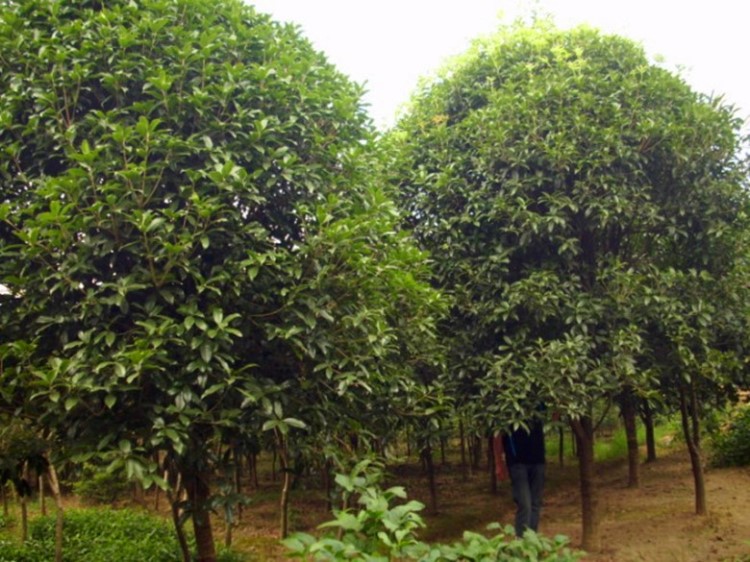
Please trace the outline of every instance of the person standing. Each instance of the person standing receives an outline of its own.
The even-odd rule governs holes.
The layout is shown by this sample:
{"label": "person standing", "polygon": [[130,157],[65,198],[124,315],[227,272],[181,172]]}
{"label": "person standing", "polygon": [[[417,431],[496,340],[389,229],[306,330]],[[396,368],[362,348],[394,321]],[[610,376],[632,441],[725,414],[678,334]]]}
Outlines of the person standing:
{"label": "person standing", "polygon": [[529,422],[528,428],[520,427],[502,436],[502,447],[510,479],[513,499],[517,507],[515,519],[515,529],[517,537],[522,537],[527,528],[538,532],[545,478],[545,447],[543,422],[538,417]]}

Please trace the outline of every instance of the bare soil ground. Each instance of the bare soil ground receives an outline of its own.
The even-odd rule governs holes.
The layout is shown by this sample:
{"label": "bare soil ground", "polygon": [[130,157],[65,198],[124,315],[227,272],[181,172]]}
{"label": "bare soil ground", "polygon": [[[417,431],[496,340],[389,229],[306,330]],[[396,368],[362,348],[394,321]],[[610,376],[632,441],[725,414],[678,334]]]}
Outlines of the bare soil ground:
{"label": "bare soil ground", "polygon": [[[599,465],[599,499],[601,510],[602,551],[583,558],[587,562],[750,562],[750,468],[724,469],[709,469],[706,476],[709,514],[703,517],[694,515],[693,480],[687,453],[679,448],[662,452],[657,462],[642,465],[641,488],[627,489],[627,468],[623,461]],[[445,542],[459,540],[464,530],[483,531],[490,522],[512,523],[514,511],[508,483],[501,483],[496,496],[489,491],[489,479],[485,473],[468,476],[456,465],[441,466],[438,478],[439,500],[438,513],[423,512],[427,527],[422,534],[423,540]],[[572,465],[561,467],[553,461],[548,466],[547,488],[540,532],[550,535],[564,534],[570,537],[573,547],[579,547],[581,535],[577,467]],[[241,527],[234,532],[236,549],[252,554],[258,560],[284,560],[283,550],[275,544],[278,526],[275,485],[262,478],[265,483],[252,505],[245,513]],[[322,494],[318,489],[294,491],[293,500],[292,528],[312,532],[317,524],[328,518]],[[394,469],[394,483],[405,485],[410,497],[429,505],[426,481],[418,466],[406,465]],[[223,535],[220,522],[217,529],[217,542]]]}

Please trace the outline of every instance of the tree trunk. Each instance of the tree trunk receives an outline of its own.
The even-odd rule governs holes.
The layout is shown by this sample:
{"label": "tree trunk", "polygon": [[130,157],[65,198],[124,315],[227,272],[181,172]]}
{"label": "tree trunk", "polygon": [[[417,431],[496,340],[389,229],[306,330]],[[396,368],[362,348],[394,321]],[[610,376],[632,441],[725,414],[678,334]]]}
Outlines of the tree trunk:
{"label": "tree trunk", "polygon": [[463,476],[468,476],[469,472],[467,464],[465,433],[463,420],[461,417],[459,420],[459,436],[460,444],[461,466]]}
{"label": "tree trunk", "polygon": [[598,496],[594,479],[595,466],[594,457],[594,431],[592,419],[588,416],[580,419],[570,421],[576,437],[579,462],[580,485],[582,508],[582,549],[591,552],[598,552],[601,546],[599,528]]}
{"label": "tree trunk", "polygon": [[435,469],[433,461],[432,447],[428,442],[422,450],[423,461],[427,471],[432,513],[437,515],[438,511],[437,492],[435,473]]}
{"label": "tree trunk", "polygon": [[697,515],[707,515],[706,493],[699,438],[696,434],[696,429],[698,427],[698,413],[695,407],[695,396],[694,385],[691,380],[689,389],[691,402],[694,407],[689,412],[688,403],[688,398],[685,391],[684,384],[680,384],[680,408],[683,433],[685,438],[691,462],[694,480],[695,500],[695,509]]}
{"label": "tree trunk", "polygon": [[482,456],[482,439],[478,436],[473,436],[473,469],[477,471],[480,469],[480,464]]}
{"label": "tree trunk", "polygon": [[322,475],[326,498],[326,505],[327,511],[332,512],[333,506],[332,463],[331,459],[326,459],[323,466]]}
{"label": "tree trunk", "polygon": [[0,494],[2,495],[3,513],[4,518],[7,519],[9,516],[9,504],[7,490],[7,484],[2,484],[0,487]]}
{"label": "tree trunk", "polygon": [[[240,497],[242,494],[242,479],[243,457],[239,450],[236,447],[233,452],[234,462],[235,460],[234,469],[234,485],[235,491]],[[236,510],[237,512],[236,519],[238,523],[241,523],[243,516],[244,507],[242,502],[238,502]]]}
{"label": "tree trunk", "polygon": [[493,443],[493,437],[491,434],[488,438],[487,452],[490,475],[490,490],[493,495],[496,495],[498,491],[498,483],[496,465],[498,461],[495,456],[495,449]]}
{"label": "tree trunk", "polygon": [[287,538],[289,531],[289,502],[291,486],[292,472],[291,468],[289,464],[288,451],[283,437],[277,429],[277,440],[279,451],[279,456],[283,477],[283,481],[280,500],[280,536],[282,539]]}
{"label": "tree trunk", "polygon": [[42,516],[46,516],[47,514],[46,498],[45,491],[44,482],[44,478],[41,473],[37,478],[39,492],[38,490],[40,508],[40,512]]}
{"label": "tree trunk", "polygon": [[184,475],[185,486],[191,507],[197,554],[196,562],[216,562],[216,552],[210,518],[209,502],[210,496],[210,473],[204,468],[194,468]]}
{"label": "tree trunk", "polygon": [[640,469],[639,448],[637,436],[636,413],[636,409],[635,398],[631,388],[625,388],[619,396],[619,403],[624,424],[627,442],[628,456],[628,488],[638,488],[640,485]]}
{"label": "tree trunk", "polygon": [[[182,557],[183,562],[191,562],[191,556],[189,547],[181,520],[180,498],[183,493],[182,480],[180,473],[176,473],[176,477],[174,482],[170,481],[170,472],[168,469],[165,473],[165,479],[169,482],[170,486],[167,490],[167,498],[169,502],[171,514]],[[172,473],[177,472],[173,470]]]}
{"label": "tree trunk", "polygon": [[560,467],[564,467],[564,430],[563,426],[558,427],[559,437],[559,444],[558,461]]}
{"label": "tree trunk", "polygon": [[58,476],[54,465],[48,461],[47,475],[51,490],[54,498],[56,509],[55,538],[55,547],[54,558],[55,562],[63,562],[63,540],[64,518],[64,510]]}
{"label": "tree trunk", "polygon": [[225,539],[224,543],[225,547],[230,548],[232,545],[233,538],[232,534],[233,528],[233,522],[231,517],[225,517]]}
{"label": "tree trunk", "polygon": [[656,453],[655,438],[653,412],[649,403],[646,399],[643,405],[642,420],[644,424],[646,436],[646,441],[647,455],[646,462],[648,463],[656,461]]}
{"label": "tree trunk", "polygon": [[[30,488],[19,490],[18,496],[21,509],[21,544],[25,543],[28,538],[28,494],[30,490]],[[29,476],[28,463],[24,462],[22,470],[22,480],[25,486],[28,486]]]}

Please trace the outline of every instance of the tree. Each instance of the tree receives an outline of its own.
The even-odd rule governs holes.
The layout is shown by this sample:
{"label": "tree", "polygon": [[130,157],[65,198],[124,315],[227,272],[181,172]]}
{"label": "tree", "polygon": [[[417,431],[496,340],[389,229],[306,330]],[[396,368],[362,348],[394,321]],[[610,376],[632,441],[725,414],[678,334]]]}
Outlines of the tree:
{"label": "tree", "polygon": [[[397,314],[401,307],[421,318],[411,326],[429,331],[429,309],[437,296],[422,282],[423,256],[395,231],[377,231],[372,224],[392,225],[395,211],[369,183],[360,163],[372,146],[368,119],[360,105],[361,88],[336,71],[292,26],[279,25],[237,0],[173,0],[57,2],[16,0],[2,3],[0,23],[0,282],[6,289],[0,296],[3,409],[38,418],[39,426],[55,431],[69,454],[98,455],[147,485],[162,482],[155,457],[168,464],[188,495],[200,561],[216,559],[209,516],[212,475],[221,461],[213,452],[246,435],[242,426],[282,431],[309,425],[294,416],[301,404],[291,401],[292,411],[281,411],[279,394],[305,387],[307,377],[318,376],[339,393],[356,387],[366,394],[369,380],[407,372],[392,369],[401,344],[393,327],[409,318]],[[324,298],[331,285],[341,285],[346,304]],[[367,278],[358,280],[360,261],[368,259]],[[344,326],[362,336],[354,349]],[[370,225],[370,238],[362,237],[363,223]]]}
{"label": "tree", "polygon": [[[649,301],[674,271],[704,270],[707,275],[737,258],[736,233],[743,228],[744,171],[739,160],[739,122],[732,108],[693,92],[679,77],[649,62],[641,47],[628,40],[584,28],[562,32],[546,21],[529,26],[515,25],[474,44],[468,52],[418,88],[407,111],[390,137],[396,155],[392,175],[416,239],[435,257],[435,284],[454,294],[454,305],[444,331],[454,344],[450,367],[470,394],[460,401],[477,405],[489,424],[512,426],[523,424],[540,401],[569,415],[578,443],[583,511],[583,545],[588,550],[598,549],[598,515],[593,475],[594,401],[626,391],[638,394],[653,388],[654,370],[637,368],[649,351]],[[685,298],[701,300],[705,295],[685,294]],[[675,250],[687,258],[674,260]]]}

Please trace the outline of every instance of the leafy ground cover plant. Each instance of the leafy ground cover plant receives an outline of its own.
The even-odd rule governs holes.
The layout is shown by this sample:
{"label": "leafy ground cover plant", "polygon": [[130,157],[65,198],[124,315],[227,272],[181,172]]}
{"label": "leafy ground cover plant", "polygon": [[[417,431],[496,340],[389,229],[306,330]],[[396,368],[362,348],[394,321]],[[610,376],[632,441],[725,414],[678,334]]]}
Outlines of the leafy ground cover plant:
{"label": "leafy ground cover plant", "polygon": [[322,524],[319,528],[333,530],[319,537],[304,533],[296,533],[283,542],[294,558],[331,561],[348,560],[360,560],[368,562],[382,562],[394,560],[418,560],[422,562],[451,561],[521,561],[570,562],[580,559],[583,553],[571,550],[568,546],[569,539],[561,534],[551,539],[530,531],[521,538],[517,538],[511,525],[503,528],[498,524],[489,525],[487,530],[496,533],[489,537],[479,533],[465,531],[462,540],[450,545],[425,543],[419,540],[417,531],[426,525],[418,512],[425,506],[419,501],[406,501],[406,493],[403,487],[392,487],[385,490],[365,479],[346,475],[337,475],[337,482],[341,487],[358,496],[359,511],[345,509],[335,512],[335,519]]}
{"label": "leafy ground cover plant", "polygon": [[[65,540],[63,549],[65,562],[110,562],[114,561],[123,562],[177,562],[181,560],[180,550],[172,528],[167,522],[145,513],[131,510],[84,509],[67,512],[65,516]],[[51,516],[35,519],[30,526],[30,539],[23,545],[13,542],[0,540],[0,562],[44,562],[54,560],[55,518]],[[239,561],[237,554],[225,550],[218,558],[223,562]]]}
{"label": "leafy ground cover plant", "polygon": [[712,463],[716,466],[724,467],[733,466],[750,466],[750,405],[739,405],[730,412],[727,422],[722,429],[713,436],[712,444],[713,448]]}
{"label": "leafy ground cover plant", "polygon": [[109,504],[122,498],[128,489],[128,483],[127,479],[122,471],[110,471],[91,465],[86,465],[80,479],[73,484],[73,489],[76,495],[85,501],[92,504],[100,503],[105,504]]}

